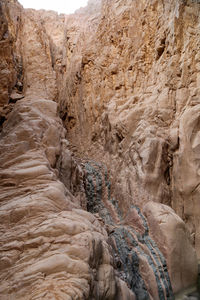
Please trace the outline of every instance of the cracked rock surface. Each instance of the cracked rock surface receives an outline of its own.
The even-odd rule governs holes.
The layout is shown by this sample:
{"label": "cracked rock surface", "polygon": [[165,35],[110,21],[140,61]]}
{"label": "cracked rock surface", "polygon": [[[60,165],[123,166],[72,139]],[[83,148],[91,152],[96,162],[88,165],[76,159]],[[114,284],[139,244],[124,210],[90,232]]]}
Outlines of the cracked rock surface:
{"label": "cracked rock surface", "polygon": [[174,294],[196,284],[198,271],[196,262],[200,252],[199,223],[199,166],[200,58],[199,54],[200,1],[175,1],[89,0],[87,7],[82,8],[72,15],[60,15],[51,11],[25,9],[15,0],[0,0],[0,7],[0,233],[0,300],[40,299],[137,300],[174,300]]}

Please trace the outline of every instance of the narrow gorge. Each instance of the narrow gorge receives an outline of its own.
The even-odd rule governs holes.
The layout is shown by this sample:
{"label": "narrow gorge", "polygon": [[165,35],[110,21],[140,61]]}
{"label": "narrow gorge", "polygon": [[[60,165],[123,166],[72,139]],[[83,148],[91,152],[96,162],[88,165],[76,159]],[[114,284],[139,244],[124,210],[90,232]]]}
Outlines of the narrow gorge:
{"label": "narrow gorge", "polygon": [[89,0],[87,6],[70,15],[42,10],[24,9],[17,0],[0,0],[0,205],[0,300],[158,300],[200,300],[199,266],[200,252],[200,0]]}

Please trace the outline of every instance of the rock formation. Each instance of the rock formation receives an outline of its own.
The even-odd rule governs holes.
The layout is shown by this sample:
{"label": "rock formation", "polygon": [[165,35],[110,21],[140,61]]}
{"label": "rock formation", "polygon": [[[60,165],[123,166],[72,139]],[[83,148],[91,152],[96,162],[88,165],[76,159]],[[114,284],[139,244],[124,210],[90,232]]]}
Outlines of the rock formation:
{"label": "rock formation", "polygon": [[174,299],[174,294],[197,283],[197,259],[200,255],[199,175],[200,59],[200,4],[198,0],[176,1],[89,0],[88,6],[77,11],[72,15],[60,15],[51,11],[25,9],[15,0],[0,0],[0,185],[1,189],[0,200],[1,227],[0,248],[0,299],[122,299],[155,300]]}

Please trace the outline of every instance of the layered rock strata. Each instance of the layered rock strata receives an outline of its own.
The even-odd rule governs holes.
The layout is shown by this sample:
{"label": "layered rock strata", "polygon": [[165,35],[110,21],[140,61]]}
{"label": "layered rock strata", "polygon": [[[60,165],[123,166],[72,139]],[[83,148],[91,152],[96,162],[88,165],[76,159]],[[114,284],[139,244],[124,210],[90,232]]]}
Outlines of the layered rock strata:
{"label": "layered rock strata", "polygon": [[[198,1],[139,1],[119,0],[89,1],[88,6],[70,16],[44,11],[25,10],[14,0],[0,2],[1,21],[0,111],[1,123],[0,134],[1,236],[0,240],[1,248],[0,260],[1,274],[0,292],[2,299],[150,299],[174,299],[174,293],[195,284],[197,277],[197,258],[192,242],[198,251],[199,220],[198,207],[198,132],[199,104],[198,76],[199,18],[200,6]],[[167,204],[173,207],[178,215]]]}
{"label": "layered rock strata", "polygon": [[98,213],[107,226],[112,247],[116,257],[116,265],[121,277],[127,281],[130,288],[135,292],[137,299],[163,299],[173,299],[173,293],[193,284],[196,280],[197,269],[196,254],[192,245],[190,235],[183,221],[175,213],[171,208],[165,205],[153,202],[148,202],[144,207],[142,212],[139,207],[132,204],[126,208],[126,214],[120,207],[120,200],[111,197],[111,183],[109,173],[105,165],[90,161],[85,164],[86,175],[85,180],[85,187],[88,204],[87,210],[93,213]]}
{"label": "layered rock strata", "polygon": [[1,237],[0,241],[1,245],[0,265],[1,269],[1,299],[97,299],[134,299],[133,295],[122,281],[116,277],[112,265],[112,258],[107,241],[107,233],[99,221],[91,214],[80,209],[79,203],[58,179],[58,171],[55,167],[56,159],[65,143],[65,132],[61,122],[56,113],[56,103],[50,100],[25,98],[17,103],[3,128],[0,145],[1,153],[1,169],[0,173],[1,183]]}
{"label": "layered rock strata", "polygon": [[199,153],[198,128],[199,120],[199,60],[200,38],[199,34],[200,18],[200,1],[133,1],[126,0],[114,1],[103,0],[102,4],[101,17],[98,27],[92,33],[88,28],[89,33],[81,53],[79,44],[72,36],[69,40],[68,50],[73,41],[77,44],[73,55],[69,61],[68,70],[75,70],[66,77],[60,99],[61,116],[66,112],[63,119],[68,130],[68,137],[80,157],[92,157],[107,164],[112,171],[113,182],[115,182],[114,197],[118,195],[123,204],[133,198],[135,203],[142,209],[143,205],[150,200],[163,203],[172,206],[178,214],[186,223],[193,238],[195,247],[199,257],[199,215],[198,211],[199,185]]}

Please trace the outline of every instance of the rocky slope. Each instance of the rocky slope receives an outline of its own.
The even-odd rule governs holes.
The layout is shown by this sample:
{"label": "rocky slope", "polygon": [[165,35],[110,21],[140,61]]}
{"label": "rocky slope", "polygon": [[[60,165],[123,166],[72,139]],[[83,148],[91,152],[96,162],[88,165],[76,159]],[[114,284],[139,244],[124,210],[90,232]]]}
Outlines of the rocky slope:
{"label": "rocky slope", "polygon": [[0,148],[1,222],[0,253],[1,278],[0,289],[1,299],[154,299],[173,299],[175,293],[195,284],[197,279],[197,256],[200,252],[198,200],[199,196],[199,89],[200,1],[165,1],[99,0],[89,1],[88,6],[68,16],[49,11],[24,10],[16,0],[0,0],[1,25],[0,32]]}

